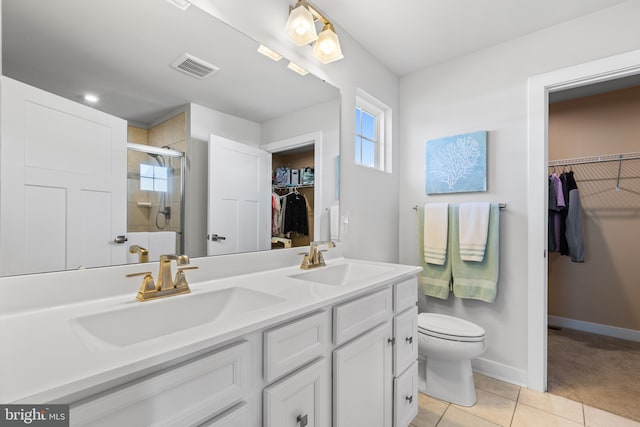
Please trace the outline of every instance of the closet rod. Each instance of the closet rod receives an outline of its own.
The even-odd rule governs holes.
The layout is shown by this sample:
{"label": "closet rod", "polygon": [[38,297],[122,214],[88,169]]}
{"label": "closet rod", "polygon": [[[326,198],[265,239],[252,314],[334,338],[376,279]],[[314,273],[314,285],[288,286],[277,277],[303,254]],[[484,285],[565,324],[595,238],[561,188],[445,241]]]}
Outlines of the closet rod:
{"label": "closet rod", "polygon": [[[499,203],[498,206],[499,204],[499,209],[501,210],[505,210],[506,208],[506,203]],[[418,205],[414,205],[412,209],[417,211],[418,207]]]}
{"label": "closet rod", "polygon": [[575,158],[556,160],[551,160],[547,162],[549,167],[581,164],[585,164],[607,162],[617,162],[621,161],[628,160],[640,159],[640,152],[632,152],[630,153],[626,153],[610,155],[606,155],[589,157]]}

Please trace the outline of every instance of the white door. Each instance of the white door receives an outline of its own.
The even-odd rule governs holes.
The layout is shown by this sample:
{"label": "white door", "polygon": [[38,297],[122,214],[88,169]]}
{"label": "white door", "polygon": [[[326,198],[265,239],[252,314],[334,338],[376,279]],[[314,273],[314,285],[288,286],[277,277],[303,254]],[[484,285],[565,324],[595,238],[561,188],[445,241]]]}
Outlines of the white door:
{"label": "white door", "polygon": [[271,223],[271,154],[257,148],[211,134],[209,142],[209,185],[207,245],[207,255],[215,255],[257,251],[270,249]]}
{"label": "white door", "polygon": [[126,234],[126,121],[2,76],[2,126],[0,198],[0,275],[9,275],[119,264],[126,263],[126,249],[124,244],[114,244],[115,236]]}
{"label": "white door", "polygon": [[334,351],[333,356],[333,380],[334,392],[333,396],[334,420],[334,427],[351,427],[356,426],[379,427],[392,427],[392,390],[393,386],[392,367],[392,327],[390,322],[386,322],[373,330]]}

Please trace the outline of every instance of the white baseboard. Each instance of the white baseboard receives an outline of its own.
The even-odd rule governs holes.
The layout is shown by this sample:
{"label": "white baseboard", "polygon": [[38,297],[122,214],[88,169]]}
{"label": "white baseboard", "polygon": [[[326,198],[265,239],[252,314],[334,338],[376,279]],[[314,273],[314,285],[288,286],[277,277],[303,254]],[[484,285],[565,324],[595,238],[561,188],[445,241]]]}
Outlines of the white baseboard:
{"label": "white baseboard", "polygon": [[553,316],[548,316],[548,323],[550,326],[565,327],[571,329],[608,336],[633,341],[640,342],[640,331],[589,322],[565,318]]}
{"label": "white baseboard", "polygon": [[526,370],[507,365],[497,362],[482,358],[477,358],[472,360],[472,366],[474,371],[495,379],[523,387],[527,387],[527,374]]}

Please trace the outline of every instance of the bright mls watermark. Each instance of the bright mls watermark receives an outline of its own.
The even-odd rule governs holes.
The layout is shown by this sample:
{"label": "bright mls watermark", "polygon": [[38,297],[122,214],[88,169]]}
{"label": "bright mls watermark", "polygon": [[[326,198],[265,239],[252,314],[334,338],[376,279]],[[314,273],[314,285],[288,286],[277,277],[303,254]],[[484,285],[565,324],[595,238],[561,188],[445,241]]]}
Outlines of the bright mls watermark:
{"label": "bright mls watermark", "polygon": [[9,426],[26,426],[59,427],[69,427],[69,405],[56,404],[42,405],[25,404],[25,405],[12,404],[8,405],[0,405],[0,427]]}

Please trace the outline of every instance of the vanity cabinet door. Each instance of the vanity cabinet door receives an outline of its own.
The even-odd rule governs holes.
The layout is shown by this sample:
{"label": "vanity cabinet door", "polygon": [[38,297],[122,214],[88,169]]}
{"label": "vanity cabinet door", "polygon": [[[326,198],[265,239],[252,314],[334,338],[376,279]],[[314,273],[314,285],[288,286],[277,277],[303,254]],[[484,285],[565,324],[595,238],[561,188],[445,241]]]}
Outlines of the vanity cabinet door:
{"label": "vanity cabinet door", "polygon": [[248,406],[246,403],[242,403],[218,416],[201,424],[198,424],[198,427],[245,427],[249,425],[248,417],[249,418]]}
{"label": "vanity cabinet door", "polygon": [[394,336],[395,340],[394,351],[394,376],[398,376],[407,369],[407,367],[417,360],[418,356],[417,318],[418,310],[414,305],[414,308],[405,311],[394,318]]}
{"label": "vanity cabinet door", "polygon": [[286,377],[282,380],[266,388],[263,393],[264,427],[324,427],[329,425],[327,390],[329,378],[329,372],[326,365],[326,359],[323,358],[303,370]]}
{"label": "vanity cabinet door", "polygon": [[418,362],[414,361],[412,365],[398,377],[394,379],[394,427],[408,427],[413,419],[415,418],[418,412]]}
{"label": "vanity cabinet door", "polygon": [[356,426],[379,427],[391,427],[392,423],[392,326],[388,321],[333,352],[333,395],[334,427],[352,427]]}
{"label": "vanity cabinet door", "polygon": [[233,346],[204,355],[174,367],[99,395],[95,398],[71,405],[70,416],[71,426],[172,426],[181,427],[196,424],[210,418],[230,406],[240,402],[246,397],[248,386],[249,345],[247,341],[242,341]]}

